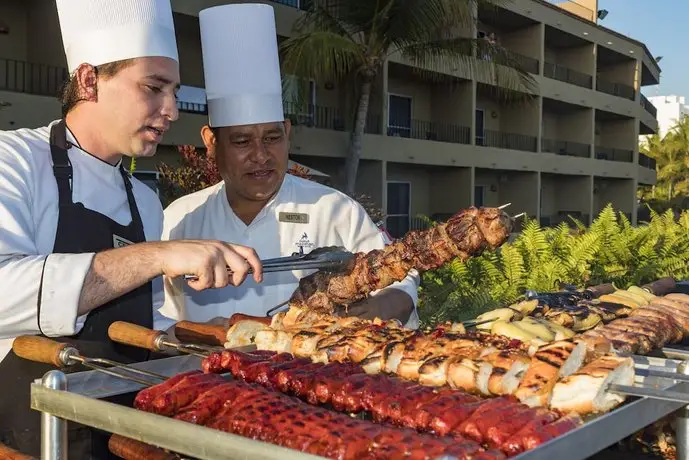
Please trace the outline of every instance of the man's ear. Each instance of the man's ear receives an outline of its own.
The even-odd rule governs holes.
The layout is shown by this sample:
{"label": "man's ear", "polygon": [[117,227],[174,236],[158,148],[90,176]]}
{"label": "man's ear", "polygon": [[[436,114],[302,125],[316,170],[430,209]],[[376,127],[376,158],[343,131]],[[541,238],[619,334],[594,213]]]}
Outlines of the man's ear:
{"label": "man's ear", "polygon": [[286,118],[283,123],[284,123],[284,128],[286,137],[289,139],[291,131],[291,119],[287,118]]}
{"label": "man's ear", "polygon": [[200,132],[202,139],[207,151],[207,155],[212,158],[216,157],[215,156],[215,151],[217,139],[212,129],[207,124],[202,127]]}
{"label": "man's ear", "polygon": [[98,78],[96,68],[89,64],[84,63],[79,66],[75,72],[75,77],[77,81],[79,89],[79,98],[86,101],[93,102],[97,102],[97,94]]}

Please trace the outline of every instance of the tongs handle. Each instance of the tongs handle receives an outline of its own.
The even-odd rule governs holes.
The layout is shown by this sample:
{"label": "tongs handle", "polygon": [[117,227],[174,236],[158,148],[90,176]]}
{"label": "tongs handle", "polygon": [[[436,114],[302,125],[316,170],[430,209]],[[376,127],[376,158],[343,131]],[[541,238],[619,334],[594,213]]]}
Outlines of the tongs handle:
{"label": "tongs handle", "polygon": [[20,336],[14,339],[12,347],[15,354],[20,357],[27,360],[47,364],[51,364],[59,368],[66,364],[63,358],[63,351],[70,346],[70,344],[56,341],[46,337],[36,336]]}
{"label": "tongs handle", "polygon": [[111,340],[119,343],[149,350],[155,352],[161,351],[159,344],[159,338],[166,335],[164,332],[150,329],[145,327],[122,321],[116,321],[111,324],[108,329],[108,334]]}

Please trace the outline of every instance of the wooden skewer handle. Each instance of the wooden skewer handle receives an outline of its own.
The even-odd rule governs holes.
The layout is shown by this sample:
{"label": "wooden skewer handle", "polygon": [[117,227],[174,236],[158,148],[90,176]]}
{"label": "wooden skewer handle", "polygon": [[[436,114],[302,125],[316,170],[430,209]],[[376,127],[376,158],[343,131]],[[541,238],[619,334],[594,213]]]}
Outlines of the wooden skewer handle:
{"label": "wooden skewer handle", "polygon": [[658,296],[662,296],[672,292],[676,287],[676,282],[674,278],[670,277],[665,277],[667,278],[662,278],[651,283],[647,284],[641,287]]}
{"label": "wooden skewer handle", "polygon": [[248,315],[240,313],[234,313],[230,318],[228,322],[228,328],[241,321],[249,320],[259,322],[264,324],[268,326],[272,323],[272,317],[261,317]]}
{"label": "wooden skewer handle", "polygon": [[120,435],[114,434],[109,438],[108,447],[111,453],[125,460],[176,460],[181,458],[175,454],[170,453],[160,448],[152,446],[136,440],[124,437]]}
{"label": "wooden skewer handle", "polygon": [[36,460],[35,457],[30,456],[22,453],[10,448],[5,445],[0,443],[0,460]]}
{"label": "wooden skewer handle", "polygon": [[161,350],[156,344],[156,339],[164,334],[164,332],[150,329],[145,327],[122,321],[116,321],[109,326],[108,333],[111,340],[123,344],[146,349],[156,352]]}
{"label": "wooden skewer handle", "polygon": [[60,358],[61,351],[70,346],[68,343],[58,342],[49,338],[38,336],[21,336],[14,339],[12,348],[16,355],[27,360],[48,364],[52,364],[57,367],[62,367],[66,364]]}
{"label": "wooden skewer handle", "polygon": [[217,325],[198,323],[187,321],[180,321],[175,326],[175,335],[178,340],[183,343],[212,345],[215,346],[222,346],[226,342],[227,330],[228,328],[224,325]]}

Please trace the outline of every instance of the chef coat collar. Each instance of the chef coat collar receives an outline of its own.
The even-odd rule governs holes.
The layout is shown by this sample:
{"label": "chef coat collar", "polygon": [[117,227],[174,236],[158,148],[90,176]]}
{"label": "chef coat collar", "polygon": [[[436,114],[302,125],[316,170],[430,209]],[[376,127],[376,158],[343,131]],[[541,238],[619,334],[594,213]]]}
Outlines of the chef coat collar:
{"label": "chef coat collar", "polygon": [[[68,149],[76,152],[87,161],[96,171],[100,171],[103,174],[120,174],[119,170],[122,164],[122,158],[114,165],[111,164],[96,157],[82,148],[74,135],[68,127],[66,127],[66,136],[67,140],[73,147],[73,149]],[[49,128],[54,124],[60,122],[57,120],[50,124]]]}
{"label": "chef coat collar", "polygon": [[284,178],[279,190],[265,205],[250,224],[246,225],[236,214],[232,208],[227,197],[225,184],[223,183],[221,191],[222,190],[223,206],[227,214],[240,228],[247,229],[251,228],[251,226],[257,224],[276,206],[285,201],[292,186],[292,177],[288,172]]}

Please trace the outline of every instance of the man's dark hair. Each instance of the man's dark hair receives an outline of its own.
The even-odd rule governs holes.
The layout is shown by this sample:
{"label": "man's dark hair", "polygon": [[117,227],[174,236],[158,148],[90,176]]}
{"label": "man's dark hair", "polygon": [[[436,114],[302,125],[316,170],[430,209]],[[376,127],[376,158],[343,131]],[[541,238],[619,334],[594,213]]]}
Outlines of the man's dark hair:
{"label": "man's dark hair", "polygon": [[[64,84],[61,93],[60,98],[62,106],[62,116],[64,117],[80,102],[86,100],[82,95],[75,72]],[[96,75],[106,78],[110,78],[116,75],[118,72],[134,63],[134,59],[128,59],[105,64],[95,67]]]}

